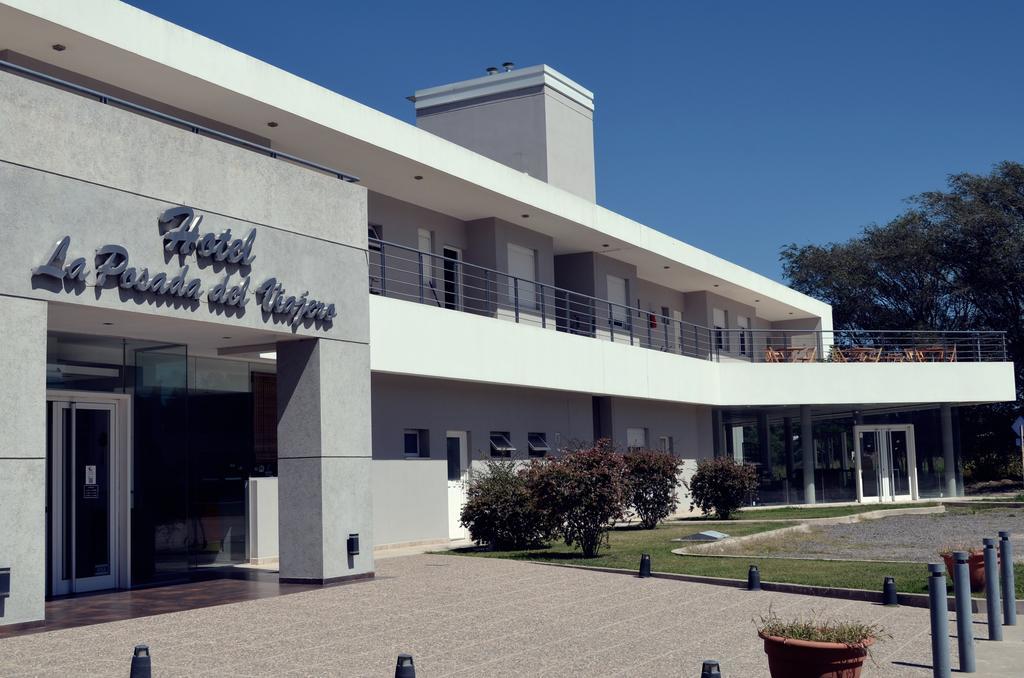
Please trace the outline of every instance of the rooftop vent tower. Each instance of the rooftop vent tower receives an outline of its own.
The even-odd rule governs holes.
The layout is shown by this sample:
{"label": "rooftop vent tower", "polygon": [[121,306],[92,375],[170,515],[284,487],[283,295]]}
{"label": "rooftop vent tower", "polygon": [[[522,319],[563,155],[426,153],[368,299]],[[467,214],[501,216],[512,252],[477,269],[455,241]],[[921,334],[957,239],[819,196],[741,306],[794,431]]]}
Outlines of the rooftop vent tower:
{"label": "rooftop vent tower", "polygon": [[546,65],[515,69],[513,63],[505,62],[502,70],[492,66],[486,69],[487,76],[416,91],[413,97],[418,127],[591,201],[595,201],[595,178],[593,132],[593,93]]}

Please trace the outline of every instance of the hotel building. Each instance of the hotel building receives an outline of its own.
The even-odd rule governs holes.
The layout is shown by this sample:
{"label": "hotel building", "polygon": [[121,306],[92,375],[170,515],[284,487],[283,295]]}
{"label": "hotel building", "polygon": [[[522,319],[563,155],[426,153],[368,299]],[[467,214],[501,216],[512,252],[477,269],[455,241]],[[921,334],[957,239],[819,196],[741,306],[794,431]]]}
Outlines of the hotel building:
{"label": "hotel building", "polygon": [[621,447],[666,449],[691,473],[698,459],[727,455],[758,466],[761,503],[876,502],[960,495],[957,407],[1015,399],[1014,380],[1001,333],[836,332],[828,305],[599,206],[595,192],[592,92],[548,66],[506,67],[470,80],[418,90],[412,98],[414,126],[132,7],[107,0],[4,0],[0,10],[0,444],[0,625],[41,620],[47,597],[180,581],[203,571],[279,559],[281,581],[323,582],[373,575],[375,550],[461,538],[462,482],[481,459],[532,459],[605,436]]}

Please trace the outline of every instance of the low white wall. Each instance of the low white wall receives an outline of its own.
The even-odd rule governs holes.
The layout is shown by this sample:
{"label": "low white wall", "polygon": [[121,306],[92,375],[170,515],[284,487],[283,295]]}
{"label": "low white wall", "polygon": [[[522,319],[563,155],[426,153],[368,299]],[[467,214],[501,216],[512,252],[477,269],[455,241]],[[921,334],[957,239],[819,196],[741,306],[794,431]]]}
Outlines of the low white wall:
{"label": "low white wall", "polygon": [[276,560],[279,555],[278,488],[278,479],[274,477],[249,478],[246,493],[248,529],[246,548],[249,564],[262,564]]}
{"label": "low white wall", "polygon": [[447,462],[443,459],[417,459],[373,460],[372,465],[373,515],[375,548],[389,545],[431,541],[445,541],[449,540],[448,511]]}

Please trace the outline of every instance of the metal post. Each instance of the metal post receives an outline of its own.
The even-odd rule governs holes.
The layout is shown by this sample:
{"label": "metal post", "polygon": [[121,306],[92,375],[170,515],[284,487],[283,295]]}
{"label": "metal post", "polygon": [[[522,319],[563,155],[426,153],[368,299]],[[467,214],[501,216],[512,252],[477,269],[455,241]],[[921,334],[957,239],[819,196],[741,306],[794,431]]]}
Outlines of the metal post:
{"label": "metal post", "polygon": [[762,590],[759,569],[756,564],[750,564],[748,572],[748,577],[747,590],[754,591],[758,591]]}
{"label": "metal post", "polygon": [[648,348],[653,348],[653,340],[651,323],[651,319],[654,315],[649,313],[647,316],[647,328]]}
{"label": "metal post", "polygon": [[514,297],[514,308],[515,322],[519,323],[520,319],[519,300],[519,293],[518,278],[513,277]]}
{"label": "metal post", "polygon": [[951,678],[948,619],[948,608],[945,575],[945,565],[941,563],[933,563],[928,565],[929,575],[928,581],[933,674],[933,678]]}
{"label": "metal post", "polygon": [[718,660],[703,660],[700,678],[723,678],[720,669],[720,664]]}
{"label": "metal post", "polygon": [[639,568],[639,578],[647,578],[651,577],[651,559],[649,554],[644,553],[641,557]]}
{"label": "metal post", "polygon": [[634,323],[630,313],[627,310],[626,314],[630,345],[634,345]]}
{"label": "metal post", "polygon": [[151,678],[151,658],[148,646],[143,644],[134,646],[133,654],[130,666],[130,678]]}
{"label": "metal post", "polygon": [[545,311],[546,307],[545,298],[545,288],[542,286],[539,287],[540,295],[540,300],[541,322],[542,328],[546,328],[546,315]]}
{"label": "metal post", "polygon": [[416,674],[412,655],[403,653],[398,655],[395,672],[395,678],[415,678]]}
{"label": "metal post", "polygon": [[953,553],[955,563],[953,576],[954,582],[958,651],[960,672],[969,673],[976,671],[975,652],[975,646],[973,634],[972,603],[969,576],[969,553],[962,551],[958,551]]}
{"label": "metal post", "polygon": [[989,640],[1002,641],[999,580],[996,559],[995,538],[983,538],[986,603],[986,609],[988,625]]}
{"label": "metal post", "polygon": [[883,583],[882,602],[883,606],[896,607],[899,605],[898,600],[898,595],[895,583],[894,578],[890,576],[885,576]]}
{"label": "metal post", "polygon": [[611,303],[609,301],[608,306],[608,323],[610,338],[611,341],[614,342],[614,329],[613,308]]}
{"label": "metal post", "polygon": [[1013,550],[1009,531],[999,531],[1002,579],[1003,607],[1004,625],[1013,626],[1017,624],[1015,577],[1013,562]]}
{"label": "metal post", "polygon": [[417,252],[418,260],[419,286],[419,303],[424,303],[424,269],[422,253]]}
{"label": "metal post", "polygon": [[385,246],[382,241],[380,244],[380,274],[381,296],[386,296],[386,265]]}

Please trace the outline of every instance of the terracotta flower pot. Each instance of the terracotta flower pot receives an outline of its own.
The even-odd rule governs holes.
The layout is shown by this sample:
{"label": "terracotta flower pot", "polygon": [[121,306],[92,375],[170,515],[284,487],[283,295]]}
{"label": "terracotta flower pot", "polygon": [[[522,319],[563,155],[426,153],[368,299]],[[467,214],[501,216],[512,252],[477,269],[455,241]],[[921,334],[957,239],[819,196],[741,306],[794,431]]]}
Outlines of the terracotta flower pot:
{"label": "terracotta flower pot", "polygon": [[868,653],[868,648],[875,643],[875,638],[868,638],[862,642],[852,646],[840,643],[823,642],[800,640],[759,634],[764,641],[764,648],[768,658],[770,673],[773,678],[858,678]]}
{"label": "terracotta flower pot", "polygon": [[[968,560],[969,580],[972,591],[979,591],[984,589],[985,583],[984,556],[982,552],[971,552]],[[949,577],[953,578],[955,562],[952,553],[943,553],[941,555],[945,563]],[[997,566],[999,561],[997,552]]]}

